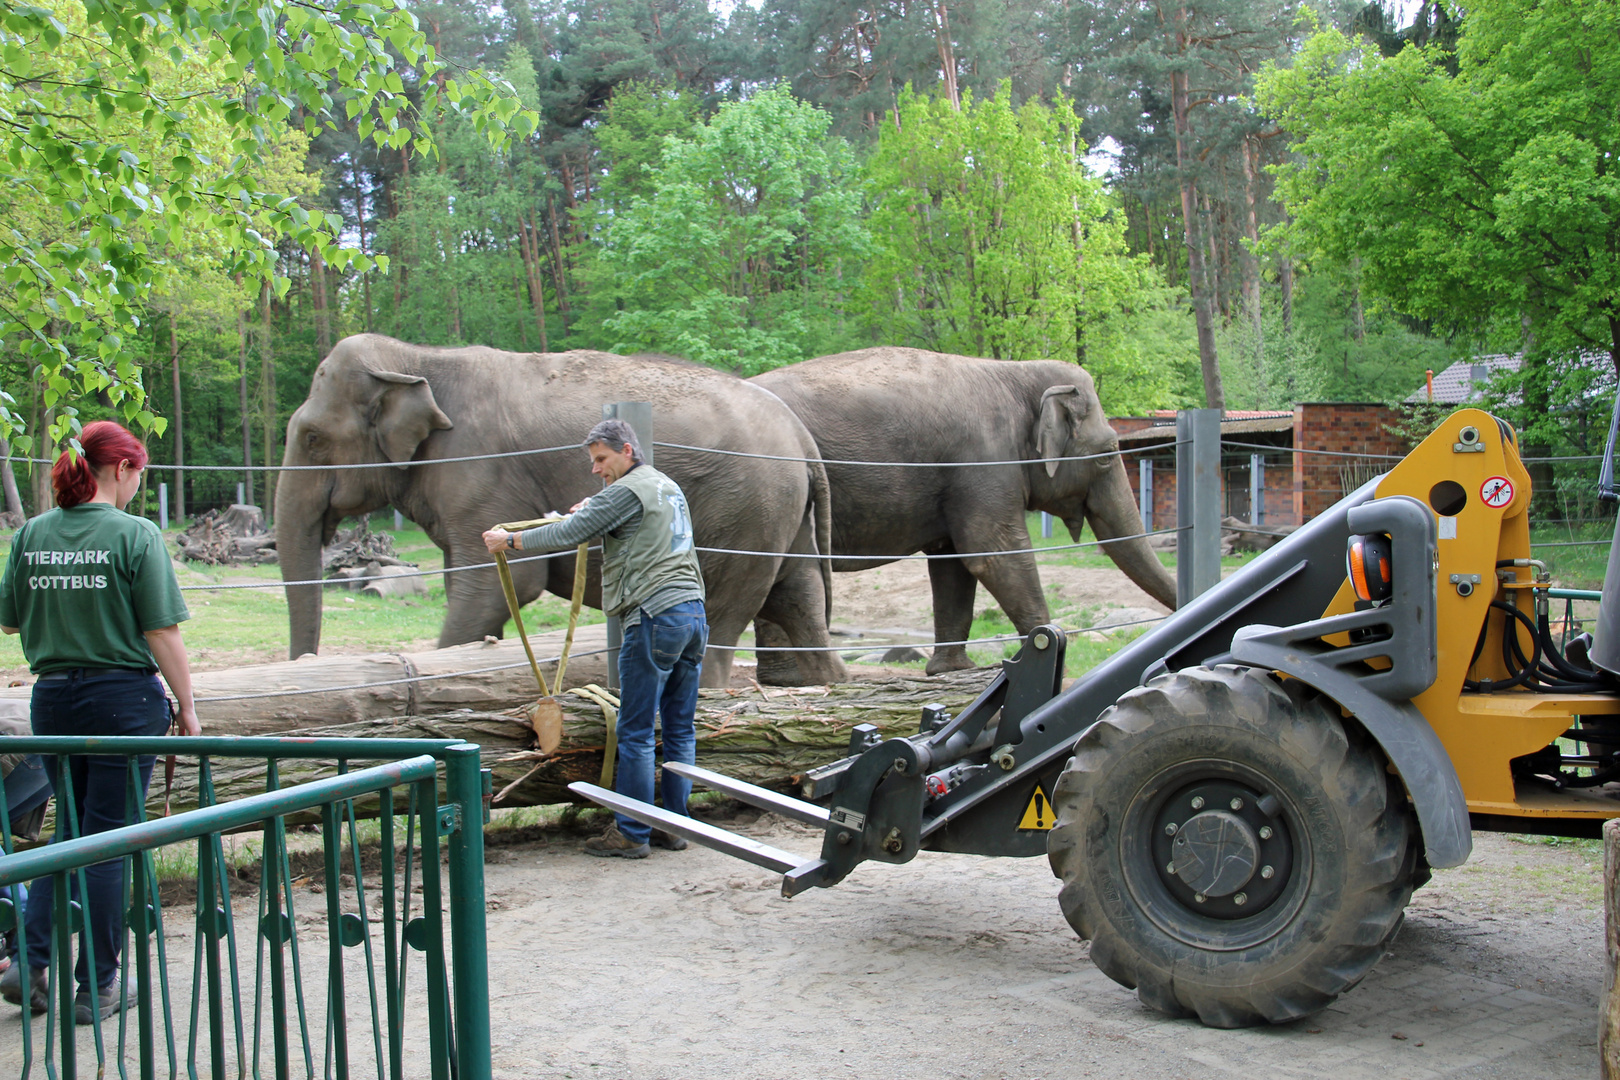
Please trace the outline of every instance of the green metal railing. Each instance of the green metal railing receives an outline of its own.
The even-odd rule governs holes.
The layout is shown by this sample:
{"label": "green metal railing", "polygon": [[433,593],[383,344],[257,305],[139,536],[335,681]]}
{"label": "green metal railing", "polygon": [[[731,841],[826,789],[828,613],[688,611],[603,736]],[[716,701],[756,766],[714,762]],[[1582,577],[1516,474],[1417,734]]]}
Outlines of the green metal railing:
{"label": "green metal railing", "polygon": [[[41,1059],[48,1078],[77,1076],[80,1057],[93,1052],[98,1078],[112,1066],[120,1078],[302,1076],[489,1080],[491,1070],[482,834],[488,792],[477,746],[452,740],[29,737],[5,739],[6,752],[43,755],[57,780],[56,838],[49,844],[17,852],[0,777],[0,888],[48,876],[55,883],[49,966],[28,955],[16,906],[0,899],[0,932],[17,929],[23,966],[48,966],[43,1054],[36,1053],[35,1010],[24,992],[19,1073],[26,1080]],[[104,1015],[90,994],[89,1047],[75,1030],[74,940],[88,923],[86,867],[121,860],[125,934],[114,1016]],[[63,782],[73,754],[121,757],[126,761],[127,826],[76,837],[71,785]],[[172,927],[160,899],[155,850],[191,841],[196,841],[194,932],[189,993],[177,990]],[[195,755],[200,796],[198,809],[149,820],[138,794],[140,756]],[[213,797],[215,758],[262,759],[266,791],[222,804]],[[232,891],[242,874],[227,862],[222,835],[261,825],[256,905]],[[286,816],[319,810],[319,872],[296,879]],[[377,884],[368,889],[355,802],[375,799],[380,810]],[[284,789],[278,781],[278,762],[291,758],[336,760],[338,775]],[[369,1014],[369,1037],[351,1041],[350,1004]],[[253,937],[252,985],[245,985],[240,936]],[[325,936],[325,972],[314,972],[309,939]],[[319,881],[323,912],[299,912]],[[447,839],[448,897],[441,872],[441,839]],[[312,998],[324,981],[324,1017]],[[404,844],[396,847],[400,811],[404,811]],[[386,762],[350,772],[350,761]],[[426,1011],[425,1032],[407,1019]],[[0,1073],[12,1052],[0,1046]],[[126,988],[126,970],[133,967],[134,988]],[[104,1030],[116,1023],[116,1044]]]}

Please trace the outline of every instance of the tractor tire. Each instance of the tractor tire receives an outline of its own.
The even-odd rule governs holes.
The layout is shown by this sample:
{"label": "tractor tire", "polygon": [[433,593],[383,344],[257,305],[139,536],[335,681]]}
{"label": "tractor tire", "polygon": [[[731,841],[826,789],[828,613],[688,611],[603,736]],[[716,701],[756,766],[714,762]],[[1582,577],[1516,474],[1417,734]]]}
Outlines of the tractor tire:
{"label": "tractor tire", "polygon": [[1048,838],[1049,863],[1061,881],[1060,906],[1101,970],[1159,1011],[1222,1029],[1292,1021],[1320,1010],[1367,975],[1398,931],[1418,873],[1419,831],[1403,790],[1374,741],[1335,705],[1301,684],[1243,667],[1221,666],[1162,675],[1127,693],[1082,735],[1052,797],[1057,821]]}

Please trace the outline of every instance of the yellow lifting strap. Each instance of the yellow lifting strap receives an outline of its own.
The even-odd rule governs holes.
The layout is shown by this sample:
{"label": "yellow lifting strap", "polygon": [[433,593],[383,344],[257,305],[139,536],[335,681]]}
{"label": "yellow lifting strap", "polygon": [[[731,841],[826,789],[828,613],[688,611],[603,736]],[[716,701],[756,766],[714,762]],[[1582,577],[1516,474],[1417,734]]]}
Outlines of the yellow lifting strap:
{"label": "yellow lifting strap", "polygon": [[600,786],[611,789],[613,784],[616,756],[616,724],[620,700],[597,684],[589,684],[571,691],[576,695],[593,701],[601,707],[606,727],[603,765],[600,777]]}
{"label": "yellow lifting strap", "polygon": [[[539,749],[548,755],[560,744],[562,732],[562,713],[540,669],[522,619],[519,604],[505,551],[497,551],[495,555],[498,573],[509,612],[514,622],[541,694],[531,711],[531,724],[537,736]],[[582,605],[587,575],[587,543],[581,543],[577,550],[569,619],[555,677],[560,691],[571,650]],[[512,533],[563,520],[562,515],[552,514],[540,519],[499,524],[494,527]]]}

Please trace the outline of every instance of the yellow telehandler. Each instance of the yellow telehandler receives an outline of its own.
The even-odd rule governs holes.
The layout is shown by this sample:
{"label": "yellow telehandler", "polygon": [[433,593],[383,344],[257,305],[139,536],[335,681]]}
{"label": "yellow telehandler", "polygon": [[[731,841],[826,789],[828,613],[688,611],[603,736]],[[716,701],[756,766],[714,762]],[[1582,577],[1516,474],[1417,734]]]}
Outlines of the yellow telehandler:
{"label": "yellow telehandler", "polygon": [[[958,716],[927,706],[917,735],[885,739],[864,726],[853,733],[849,757],[805,776],[797,799],[689,766],[671,766],[694,780],[823,830],[820,856],[807,859],[584,783],[574,790],[602,804],[783,874],[784,895],[836,884],[864,861],[904,863],[923,850],[1050,858],[1063,911],[1101,969],[1154,1008],[1223,1028],[1294,1020],[1324,1007],[1366,975],[1399,929],[1410,895],[1435,869],[1463,864],[1475,829],[1592,837],[1620,807],[1620,557],[1612,547],[1595,639],[1582,634],[1561,647],[1549,627],[1549,578],[1529,547],[1530,482],[1513,428],[1483,410],[1458,411],[1405,458],[1061,690],[1065,636],[1055,625],[1036,628],[986,691]],[[1616,412],[1601,484],[1612,499]]]}

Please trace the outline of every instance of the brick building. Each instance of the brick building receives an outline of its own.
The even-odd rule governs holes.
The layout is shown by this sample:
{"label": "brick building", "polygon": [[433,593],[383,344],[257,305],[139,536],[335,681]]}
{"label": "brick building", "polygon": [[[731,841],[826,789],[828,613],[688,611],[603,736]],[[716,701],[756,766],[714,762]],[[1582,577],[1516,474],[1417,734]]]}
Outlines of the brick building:
{"label": "brick building", "polygon": [[[1297,525],[1311,519],[1355,488],[1387,469],[1410,449],[1410,444],[1392,431],[1402,414],[1381,403],[1300,403],[1291,411],[1226,411],[1221,422],[1223,514],[1264,525]],[[1122,417],[1111,420],[1125,454],[1127,472],[1149,530],[1173,527],[1176,519],[1175,412],[1164,410],[1148,417]],[[1151,505],[1145,505],[1142,498],[1144,483],[1151,493]]]}

